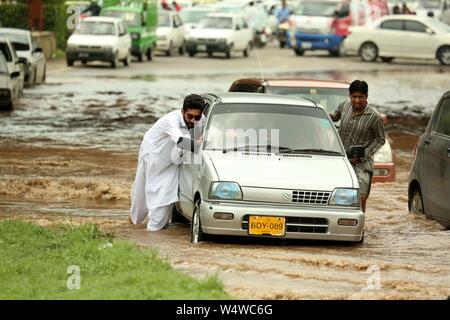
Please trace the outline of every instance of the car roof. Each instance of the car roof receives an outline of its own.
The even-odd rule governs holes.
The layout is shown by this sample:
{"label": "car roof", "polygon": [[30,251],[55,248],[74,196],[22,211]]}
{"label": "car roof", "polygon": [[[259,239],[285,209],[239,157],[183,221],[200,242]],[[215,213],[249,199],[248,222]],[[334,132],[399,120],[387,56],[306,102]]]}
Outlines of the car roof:
{"label": "car roof", "polygon": [[0,30],[0,32],[3,31],[7,32],[11,34],[30,34],[30,31],[25,29],[11,28],[7,28],[1,27]]}
{"label": "car roof", "polygon": [[222,103],[233,103],[250,104],[254,103],[261,104],[276,104],[291,105],[311,107],[318,107],[315,103],[310,100],[302,98],[296,97],[290,97],[283,95],[268,94],[235,92],[230,93],[228,91],[227,93],[213,94],[207,94],[212,96]]}
{"label": "car roof", "polygon": [[121,18],[115,17],[98,16],[95,16],[91,17],[87,17],[82,20],[83,21],[91,22],[89,21],[98,22],[113,22],[111,23],[117,22],[121,22],[122,20]]}
{"label": "car roof", "polygon": [[348,89],[349,85],[348,82],[328,80],[309,79],[295,78],[243,78],[235,81],[232,85],[245,83],[248,84],[266,84],[273,87],[308,87],[331,88],[343,88]]}
{"label": "car roof", "polygon": [[379,18],[378,18],[377,22],[380,22],[386,20],[412,20],[424,22],[430,21],[436,18],[433,18],[425,16],[421,16],[409,14],[399,14],[397,15],[386,15]]}

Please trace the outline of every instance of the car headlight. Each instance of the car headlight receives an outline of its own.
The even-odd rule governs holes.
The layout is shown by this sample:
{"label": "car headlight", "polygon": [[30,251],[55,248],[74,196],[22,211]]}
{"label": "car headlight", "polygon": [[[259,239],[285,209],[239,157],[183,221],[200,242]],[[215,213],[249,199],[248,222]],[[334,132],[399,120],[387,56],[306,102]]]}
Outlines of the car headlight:
{"label": "car headlight", "polygon": [[392,150],[391,147],[390,143],[386,140],[384,145],[375,153],[374,158],[374,162],[377,163],[389,163],[393,162]]}
{"label": "car headlight", "polygon": [[238,183],[232,182],[213,182],[210,187],[209,196],[210,199],[221,199],[238,200],[242,200],[242,192],[240,187]]}
{"label": "car headlight", "polygon": [[10,96],[10,92],[9,89],[7,89],[1,88],[0,91],[0,96],[8,97]]}
{"label": "car headlight", "polygon": [[132,40],[139,40],[140,38],[140,33],[133,32],[132,34],[131,32],[131,36]]}
{"label": "car headlight", "polygon": [[346,206],[350,206],[359,207],[360,204],[359,193],[357,189],[352,189],[338,188],[336,189],[335,189],[329,201],[330,205]]}

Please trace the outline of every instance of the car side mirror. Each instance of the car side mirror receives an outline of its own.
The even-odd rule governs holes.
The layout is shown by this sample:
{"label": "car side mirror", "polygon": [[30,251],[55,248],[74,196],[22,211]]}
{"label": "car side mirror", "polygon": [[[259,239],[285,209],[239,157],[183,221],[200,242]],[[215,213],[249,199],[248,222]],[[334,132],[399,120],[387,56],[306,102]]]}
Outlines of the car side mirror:
{"label": "car side mirror", "polygon": [[40,47],[38,47],[34,49],[33,53],[43,53],[43,49]]}
{"label": "car side mirror", "polygon": [[180,137],[177,143],[178,147],[184,150],[189,151],[193,153],[195,153],[199,150],[198,149],[196,146],[196,142],[192,139],[184,137]]}
{"label": "car side mirror", "polygon": [[347,156],[349,159],[358,158],[364,158],[365,156],[365,150],[364,146],[360,145],[353,145],[355,146],[351,146],[349,152],[348,151]]}
{"label": "car side mirror", "polygon": [[236,25],[235,30],[237,30],[237,31],[241,29],[238,25],[237,27]]}
{"label": "car side mirror", "polygon": [[15,71],[17,72],[12,72],[10,75],[11,78],[16,78],[20,76],[20,72],[19,72]]}

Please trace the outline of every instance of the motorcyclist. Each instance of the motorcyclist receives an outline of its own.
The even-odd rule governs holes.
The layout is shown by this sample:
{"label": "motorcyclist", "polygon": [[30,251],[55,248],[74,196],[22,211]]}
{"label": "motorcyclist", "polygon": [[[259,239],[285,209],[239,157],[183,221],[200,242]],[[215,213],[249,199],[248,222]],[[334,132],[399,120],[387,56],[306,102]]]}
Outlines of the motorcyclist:
{"label": "motorcyclist", "polygon": [[277,33],[277,37],[279,41],[281,49],[282,48],[284,48],[287,42],[287,31],[289,27],[288,22],[289,22],[289,18],[291,13],[288,7],[287,8],[286,0],[282,0],[282,2],[281,7],[277,9],[275,15],[278,21]]}

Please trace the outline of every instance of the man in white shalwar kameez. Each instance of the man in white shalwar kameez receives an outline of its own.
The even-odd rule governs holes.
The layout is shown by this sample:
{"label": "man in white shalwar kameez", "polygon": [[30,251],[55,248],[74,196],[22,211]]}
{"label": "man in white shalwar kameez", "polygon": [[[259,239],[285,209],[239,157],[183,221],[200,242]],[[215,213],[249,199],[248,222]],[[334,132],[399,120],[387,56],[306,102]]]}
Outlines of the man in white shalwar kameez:
{"label": "man in white shalwar kameez", "polygon": [[191,94],[185,98],[182,109],[174,111],[160,118],[145,134],[140,148],[136,176],[131,193],[131,200],[130,219],[133,224],[141,224],[147,215],[149,216],[147,231],[157,231],[163,229],[169,222],[174,204],[178,199],[179,168],[182,161],[182,151],[176,146],[180,137],[190,138],[200,138],[202,132],[203,112],[205,104],[204,100],[200,95]]}

